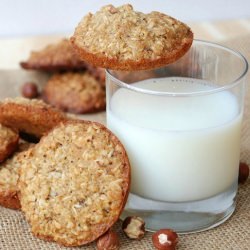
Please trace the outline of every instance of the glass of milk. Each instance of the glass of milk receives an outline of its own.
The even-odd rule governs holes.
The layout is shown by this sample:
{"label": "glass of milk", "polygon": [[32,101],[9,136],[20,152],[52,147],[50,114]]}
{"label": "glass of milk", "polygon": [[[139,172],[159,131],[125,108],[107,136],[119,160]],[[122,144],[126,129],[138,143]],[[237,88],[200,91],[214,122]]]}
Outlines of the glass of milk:
{"label": "glass of milk", "polygon": [[107,71],[106,77],[107,97],[107,126],[119,138],[126,148],[132,168],[131,192],[122,217],[136,215],[141,217],[145,220],[147,229],[153,231],[162,228],[171,228],[180,233],[187,233],[205,230],[216,226],[228,219],[235,209],[238,172],[240,157],[240,143],[246,75],[248,68],[247,60],[239,53],[228,48],[216,44],[196,40],[187,54],[176,62],[167,66],[153,70],[132,72]]}

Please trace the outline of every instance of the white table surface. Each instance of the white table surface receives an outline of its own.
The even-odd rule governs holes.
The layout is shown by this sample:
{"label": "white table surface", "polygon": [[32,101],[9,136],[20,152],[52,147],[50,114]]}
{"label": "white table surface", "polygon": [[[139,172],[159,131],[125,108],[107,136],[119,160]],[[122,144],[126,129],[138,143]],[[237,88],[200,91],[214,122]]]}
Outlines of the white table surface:
{"label": "white table surface", "polygon": [[111,3],[117,6],[129,2],[133,5],[135,9],[145,12],[149,12],[153,10],[164,12],[186,22],[199,21],[206,21],[232,19],[246,18],[250,18],[250,0],[211,0],[207,1],[199,0],[152,0],[148,1],[142,0],[59,0],[0,0],[0,38],[20,37],[41,34],[49,34],[72,33],[75,27],[82,17],[88,12],[94,12],[104,5]]}

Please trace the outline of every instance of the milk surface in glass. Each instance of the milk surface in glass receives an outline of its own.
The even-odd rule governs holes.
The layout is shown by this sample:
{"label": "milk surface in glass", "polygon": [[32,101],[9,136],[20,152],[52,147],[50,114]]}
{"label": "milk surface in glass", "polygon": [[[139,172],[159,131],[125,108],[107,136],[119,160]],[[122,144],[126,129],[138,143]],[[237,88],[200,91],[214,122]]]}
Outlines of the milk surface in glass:
{"label": "milk surface in glass", "polygon": [[[234,95],[228,91],[223,91],[214,93],[189,96],[167,96],[152,95],[129,90],[122,87],[112,95],[107,112],[107,125],[118,137],[126,148],[132,168],[132,183],[131,192],[149,199],[171,202],[180,202],[200,200],[214,196],[228,189],[236,180],[240,155],[239,148],[242,115],[239,111],[239,106]],[[165,78],[160,79],[151,79],[133,84],[139,88],[163,92],[187,93],[212,90],[216,87],[199,80],[183,78]]]}

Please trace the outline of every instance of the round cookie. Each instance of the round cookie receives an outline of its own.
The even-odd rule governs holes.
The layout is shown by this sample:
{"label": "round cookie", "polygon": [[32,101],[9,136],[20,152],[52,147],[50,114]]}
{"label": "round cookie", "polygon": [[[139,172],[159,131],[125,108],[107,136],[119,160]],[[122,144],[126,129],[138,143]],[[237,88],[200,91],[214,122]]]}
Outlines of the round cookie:
{"label": "round cookie", "polygon": [[0,124],[0,162],[2,162],[10,156],[15,150],[18,144],[19,139],[19,135],[13,130]]}
{"label": "round cookie", "polygon": [[125,150],[122,145],[114,135],[106,128],[102,125],[94,122],[84,121],[69,121],[57,126],[45,136],[36,144],[28,161],[23,164],[21,170],[19,186],[21,194],[20,198],[22,210],[31,226],[31,229],[34,235],[45,240],[53,241],[66,246],[77,246],[89,243],[95,240],[109,229],[118,219],[123,209],[127,199],[130,183],[130,165]]}
{"label": "round cookie", "polygon": [[34,99],[29,99],[19,97],[12,99],[8,98],[1,102],[0,103],[0,121],[3,125],[11,127],[21,132],[29,134],[39,138],[60,122],[67,120],[67,117],[63,113],[40,100]]}
{"label": "round cookie", "polygon": [[185,24],[169,16],[159,12],[154,11],[148,14],[134,11],[131,5],[127,4],[116,8],[112,5],[105,6],[99,11],[94,14],[90,13],[83,18],[76,28],[74,34],[70,39],[77,52],[81,58],[97,67],[107,68],[115,70],[120,70],[131,71],[155,68],[164,66],[175,61],[185,54],[189,49],[193,40],[193,34],[190,28]]}
{"label": "round cookie", "polygon": [[86,69],[86,63],[81,60],[75,52],[69,40],[67,39],[63,39],[57,43],[48,45],[43,49],[39,51],[33,51],[27,61],[21,62],[20,64],[22,68],[27,69],[41,70],[50,71],[56,71],[73,70]]}
{"label": "round cookie", "polygon": [[33,144],[23,142],[19,144],[18,149],[11,158],[8,159],[4,162],[0,164],[0,205],[8,208],[15,209],[20,209],[20,202],[18,197],[18,193],[19,191],[17,185],[19,177],[19,169],[23,162],[28,156],[28,151],[27,151],[32,145]]}
{"label": "round cookie", "polygon": [[105,90],[101,85],[93,76],[86,72],[81,73],[77,73],[67,72],[69,73],[56,74],[48,81],[43,90],[43,99],[48,103],[55,107],[68,112],[81,114],[86,113],[94,112],[102,110],[105,110],[106,104],[105,97]]}

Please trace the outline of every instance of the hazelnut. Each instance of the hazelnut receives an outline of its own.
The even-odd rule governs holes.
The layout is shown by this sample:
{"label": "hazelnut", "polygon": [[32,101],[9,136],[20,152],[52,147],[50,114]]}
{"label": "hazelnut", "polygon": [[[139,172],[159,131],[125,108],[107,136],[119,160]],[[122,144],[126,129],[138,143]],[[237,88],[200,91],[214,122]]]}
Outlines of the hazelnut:
{"label": "hazelnut", "polygon": [[38,97],[39,93],[38,94],[38,89],[36,84],[31,82],[28,82],[23,85],[21,90],[23,97],[33,99],[31,98],[35,98]]}
{"label": "hazelnut", "polygon": [[118,234],[116,232],[108,230],[110,231],[107,232],[103,235],[97,240],[97,249],[100,250],[118,250],[120,246],[120,242]]}
{"label": "hazelnut", "polygon": [[248,178],[249,174],[249,166],[245,163],[241,162],[240,161],[239,170],[238,182],[243,184]]}
{"label": "hazelnut", "polygon": [[133,217],[128,217],[123,221],[122,228],[125,234],[131,239],[142,239],[145,234],[145,223],[142,218],[135,216],[131,216]]}
{"label": "hazelnut", "polygon": [[156,249],[163,250],[175,250],[175,248],[178,242],[178,237],[177,233],[170,229],[161,229],[153,234],[152,237],[153,245],[154,245]]}

